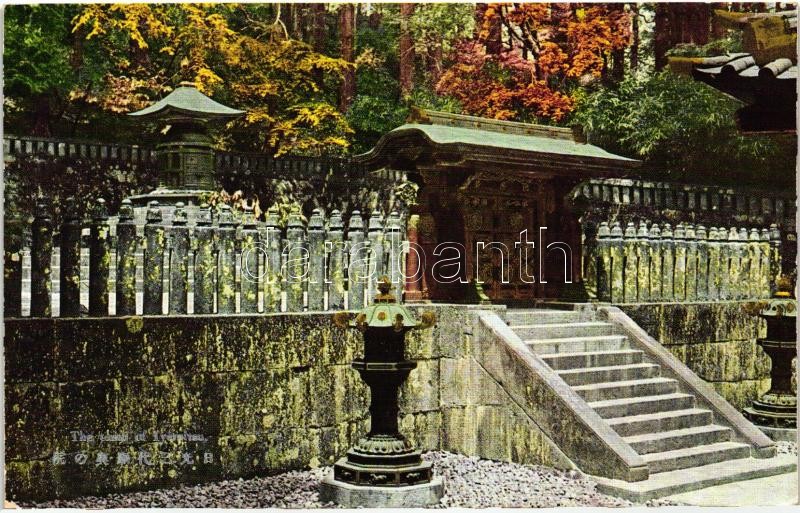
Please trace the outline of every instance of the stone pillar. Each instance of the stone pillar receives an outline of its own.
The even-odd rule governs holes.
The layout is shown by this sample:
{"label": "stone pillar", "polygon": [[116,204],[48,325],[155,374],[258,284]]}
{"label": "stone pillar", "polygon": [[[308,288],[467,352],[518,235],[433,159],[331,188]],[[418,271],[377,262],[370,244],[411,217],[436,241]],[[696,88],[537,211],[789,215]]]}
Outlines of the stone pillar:
{"label": "stone pillar", "polygon": [[240,308],[241,313],[258,313],[258,305],[259,279],[262,273],[259,263],[261,254],[263,250],[260,244],[260,239],[256,221],[252,207],[248,205],[244,209],[244,214],[242,230],[241,253]]}
{"label": "stone pillar", "polygon": [[403,250],[402,246],[403,238],[402,229],[399,214],[394,211],[389,215],[386,227],[386,235],[388,254],[387,262],[388,266],[387,272],[390,279],[395,290],[401,291],[403,285],[402,281],[403,271]]}
{"label": "stone pillar", "polygon": [[116,275],[116,315],[128,316],[136,314],[136,254],[138,246],[138,238],[136,232],[136,226],[134,222],[134,213],[131,201],[125,198],[122,203],[119,213],[119,219],[116,229],[117,270]]}
{"label": "stone pillar", "polygon": [[637,250],[638,245],[635,226],[633,222],[629,222],[624,233],[624,255],[625,259],[624,278],[624,302],[638,302],[638,292],[637,273],[638,269]]}
{"label": "stone pillar", "polygon": [[672,227],[669,223],[665,223],[664,227],[661,233],[662,237],[661,251],[662,279],[661,291],[663,300],[670,301],[674,298],[674,278],[675,266],[674,243]]}
{"label": "stone pillar", "polygon": [[267,211],[265,224],[266,228],[266,240],[264,245],[266,253],[265,261],[264,284],[264,312],[281,312],[281,296],[283,276],[281,257],[282,237],[277,209],[273,207]]}
{"label": "stone pillar", "polygon": [[7,236],[4,245],[4,317],[21,317],[22,293],[22,250],[20,241],[15,237],[12,243]]}
{"label": "stone pillar", "polygon": [[638,296],[637,300],[640,302],[646,302],[650,300],[650,244],[649,235],[645,221],[640,221],[638,227],[636,236],[637,242],[636,248],[637,268],[637,280]]}
{"label": "stone pillar", "polygon": [[177,202],[173,217],[172,225],[169,229],[169,234],[171,245],[169,268],[170,275],[169,314],[186,314],[188,310],[188,263],[190,242],[186,211],[182,202]]}
{"label": "stone pillar", "polygon": [[697,244],[695,227],[691,224],[685,224],[686,255],[686,268],[685,291],[685,297],[687,301],[693,301],[697,299],[697,280],[698,276],[697,269]]}
{"label": "stone pillar", "polygon": [[760,232],[759,237],[760,259],[760,278],[759,282],[760,288],[760,297],[767,298],[771,297],[773,284],[771,280],[771,255],[769,230],[767,228],[763,228]]}
{"label": "stone pillar", "polygon": [[618,220],[612,226],[609,240],[608,240],[610,252],[611,266],[611,281],[610,285],[611,295],[611,302],[616,303],[620,303],[625,301],[624,295],[625,285],[625,254],[622,228]]}
{"label": "stone pillar", "polygon": [[287,307],[287,312],[303,312],[303,291],[308,260],[308,255],[305,237],[305,229],[300,211],[290,212],[287,228],[286,244],[284,248],[284,255],[285,267],[284,276],[286,281]]}
{"label": "stone pillar", "polygon": [[107,316],[109,312],[109,297],[110,245],[110,229],[108,223],[108,215],[105,200],[99,198],[94,206],[90,234],[89,289],[89,315],[94,316]]}
{"label": "stone pillar", "polygon": [[223,204],[220,212],[217,243],[218,257],[217,284],[217,313],[226,314],[236,313],[236,239],[236,224],[229,205]]}
{"label": "stone pillar", "polygon": [[682,301],[686,299],[686,252],[687,250],[685,229],[683,223],[679,223],[676,227],[673,235],[674,241],[674,262],[673,285],[673,299],[677,301]]}
{"label": "stone pillar", "polygon": [[749,297],[748,288],[749,288],[750,266],[748,246],[748,233],[745,227],[739,227],[737,237],[736,250],[739,260],[739,279],[734,283],[735,299],[744,299]]}
{"label": "stone pillar", "polygon": [[747,281],[748,289],[748,298],[753,299],[763,298],[760,288],[760,268],[761,262],[759,241],[760,239],[758,229],[752,228],[749,233],[747,247],[749,266],[749,277]]}
{"label": "stone pillar", "polygon": [[404,294],[404,301],[417,301],[423,299],[422,284],[422,271],[419,267],[419,259],[422,256],[418,254],[418,227],[420,216],[415,214],[410,216],[407,227],[407,237],[410,250],[406,254],[406,268]]}
{"label": "stone pillar", "polygon": [[727,233],[726,255],[728,264],[727,271],[727,277],[722,280],[723,285],[722,287],[723,295],[722,299],[737,299],[737,294],[736,290],[738,281],[741,279],[740,275],[741,265],[738,240],[738,232],[735,227],[731,227]]}
{"label": "stone pillar", "polygon": [[697,289],[696,293],[698,300],[705,301],[709,299],[708,291],[709,283],[708,260],[708,234],[704,225],[697,225],[695,232],[697,245]]}
{"label": "stone pillar", "polygon": [[708,300],[718,300],[720,296],[721,249],[719,239],[719,228],[711,226],[709,230],[707,247],[708,259]]}
{"label": "stone pillar", "polygon": [[52,221],[49,211],[49,207],[44,198],[38,198],[36,204],[32,230],[31,265],[31,296],[30,317],[51,317],[51,286],[52,232]]}
{"label": "stone pillar", "polygon": [[609,242],[610,234],[610,229],[607,221],[602,221],[597,232],[597,243],[595,246],[595,260],[597,296],[598,301],[607,302],[611,301],[611,292],[610,287],[612,262]]}
{"label": "stone pillar", "polygon": [[194,250],[194,298],[193,313],[198,314],[209,314],[214,313],[214,293],[216,285],[215,281],[217,269],[215,230],[212,224],[212,209],[207,205],[202,205],[199,211],[194,234],[196,246]]}
{"label": "stone pillar", "polygon": [[307,232],[309,254],[307,298],[309,311],[324,311],[324,302],[326,253],[325,242],[324,220],[321,209],[314,209],[308,224],[308,234]]}
{"label": "stone pillar", "polygon": [[346,289],[345,270],[346,252],[345,243],[343,239],[343,223],[340,212],[334,209],[331,213],[326,239],[326,242],[330,253],[329,262],[329,267],[326,273],[326,278],[328,281],[328,310],[340,310],[345,308],[345,299]]}
{"label": "stone pillar", "polygon": [[650,228],[648,235],[650,242],[648,247],[649,255],[649,274],[650,278],[649,289],[649,296],[652,301],[658,301],[662,299],[662,287],[663,283],[662,266],[662,259],[663,255],[661,237],[661,231],[658,223],[653,223]]}
{"label": "stone pillar", "polygon": [[364,229],[363,222],[360,211],[354,210],[351,214],[348,226],[348,232],[347,237],[349,244],[348,273],[348,310],[359,310],[364,307],[365,271],[365,261],[368,256],[363,229]]}
{"label": "stone pillar", "polygon": [[64,222],[61,227],[60,240],[60,317],[76,317],[80,315],[80,247],[82,226],[78,215],[74,198],[69,198],[65,204],[64,213]]}
{"label": "stone pillar", "polygon": [[781,254],[781,234],[776,224],[771,224],[769,229],[770,243],[770,296],[773,296],[777,290],[777,277],[782,274],[781,263],[782,263]]}
{"label": "stone pillar", "polygon": [[370,243],[370,252],[367,275],[368,279],[366,286],[367,304],[371,304],[374,300],[376,288],[372,284],[377,282],[380,277],[386,274],[384,259],[385,259],[383,225],[383,221],[379,212],[375,209],[371,214],[368,224],[368,239]]}
{"label": "stone pillar", "polygon": [[159,315],[163,313],[163,270],[165,247],[164,227],[162,223],[162,213],[157,201],[150,201],[146,216],[146,224],[144,228],[145,246],[143,264],[144,297],[143,302],[143,314],[148,315]]}

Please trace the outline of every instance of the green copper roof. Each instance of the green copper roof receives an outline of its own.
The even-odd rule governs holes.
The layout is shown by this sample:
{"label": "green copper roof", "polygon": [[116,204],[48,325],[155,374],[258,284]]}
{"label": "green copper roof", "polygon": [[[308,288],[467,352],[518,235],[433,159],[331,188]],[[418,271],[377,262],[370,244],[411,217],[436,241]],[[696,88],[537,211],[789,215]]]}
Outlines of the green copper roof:
{"label": "green copper roof", "polygon": [[235,117],[245,112],[228,107],[213,100],[196,89],[193,84],[183,83],[164,98],[150,106],[137,112],[128,113],[130,116],[156,118],[169,117],[178,117],[202,119],[225,118]]}
{"label": "green copper roof", "polygon": [[462,127],[412,123],[403,125],[393,130],[388,134],[399,135],[408,132],[420,132],[434,144],[464,144],[472,146],[493,147],[493,148],[531,152],[556,154],[577,157],[600,158],[634,163],[638,161],[610,153],[594,145],[581,143],[562,137],[550,137],[509,133],[501,133],[496,131]]}

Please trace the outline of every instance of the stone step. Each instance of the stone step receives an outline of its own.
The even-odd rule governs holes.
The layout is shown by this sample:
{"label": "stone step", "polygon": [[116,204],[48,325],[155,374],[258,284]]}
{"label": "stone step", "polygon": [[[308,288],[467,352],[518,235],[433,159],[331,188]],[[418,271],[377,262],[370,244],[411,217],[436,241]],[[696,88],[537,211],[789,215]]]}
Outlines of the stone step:
{"label": "stone step", "polygon": [[608,423],[621,437],[687,428],[709,424],[713,422],[713,413],[709,410],[694,408],[690,408],[672,411],[658,411],[654,413],[607,418]]}
{"label": "stone step", "polygon": [[577,337],[610,335],[617,334],[617,329],[615,325],[605,322],[587,321],[585,322],[577,322],[542,324],[529,324],[512,326],[513,331],[524,340],[536,340],[556,338]]}
{"label": "stone step", "polygon": [[532,309],[528,310],[509,310],[506,314],[506,320],[507,324],[513,327],[519,325],[546,324],[553,324],[585,321],[589,320],[591,314],[570,310],[559,310]]}
{"label": "stone step", "polygon": [[668,394],[678,391],[678,384],[676,380],[668,378],[657,377],[639,380],[622,381],[605,383],[598,383],[572,387],[576,392],[588,402],[592,402],[617,398],[648,396]]}
{"label": "stone step", "polygon": [[695,397],[689,394],[681,393],[668,394],[640,397],[620,398],[591,402],[588,404],[603,418],[609,418],[638,415],[660,412],[680,410],[694,407],[695,403]]}
{"label": "stone step", "polygon": [[657,377],[660,375],[660,366],[656,364],[644,363],[600,367],[582,368],[562,370],[557,371],[560,377],[567,383],[573,386],[607,382],[636,380]]}
{"label": "stone step", "polygon": [[642,502],[679,493],[697,490],[712,486],[793,472],[797,469],[797,457],[785,455],[771,458],[759,459],[746,457],[741,459],[730,460],[689,468],[652,474],[646,481],[632,482],[593,477],[599,492],[619,497],[636,502]]}
{"label": "stone step", "polygon": [[730,441],[732,432],[728,427],[712,424],[708,425],[654,433],[649,433],[624,437],[625,441],[640,455],[655,453],[661,453],[680,449],[707,445]]}
{"label": "stone step", "polygon": [[580,337],[557,338],[525,341],[529,348],[534,352],[538,354],[566,353],[567,352],[587,352],[626,349],[630,349],[630,344],[626,336],[622,335],[608,335],[606,336]]}
{"label": "stone step", "polygon": [[643,459],[648,463],[651,474],[695,467],[732,460],[750,457],[750,446],[742,443],[727,441],[713,444],[679,449],[663,452],[659,452],[641,455]]}
{"label": "stone step", "polygon": [[643,352],[639,350],[627,349],[612,351],[596,351],[567,353],[545,354],[540,355],[542,359],[554,370],[560,370],[593,367],[605,367],[617,365],[627,365],[631,364],[642,363],[643,359]]}

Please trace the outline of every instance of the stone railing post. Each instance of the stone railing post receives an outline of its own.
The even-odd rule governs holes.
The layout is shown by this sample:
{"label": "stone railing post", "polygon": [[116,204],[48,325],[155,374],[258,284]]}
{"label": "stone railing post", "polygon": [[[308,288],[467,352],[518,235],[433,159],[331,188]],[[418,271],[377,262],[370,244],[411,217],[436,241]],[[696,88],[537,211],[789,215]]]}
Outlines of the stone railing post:
{"label": "stone railing post", "polygon": [[662,299],[670,301],[674,298],[674,278],[675,266],[674,243],[672,227],[666,222],[661,232],[662,237],[661,250],[662,280],[661,285],[662,295]]}
{"label": "stone railing post", "polygon": [[721,235],[723,230],[717,227],[712,227],[709,229],[708,242],[708,299],[713,300],[718,300],[721,296],[721,281],[725,278],[722,276],[723,268]]}
{"label": "stone railing post", "polygon": [[760,259],[759,266],[759,282],[760,298],[770,298],[772,293],[771,270],[771,260],[770,237],[768,228],[762,228],[759,234],[759,255]]}
{"label": "stone railing post", "polygon": [[188,268],[190,241],[186,210],[183,203],[179,202],[176,206],[172,221],[172,226],[168,228],[171,248],[170,253],[169,268],[170,284],[168,310],[170,314],[186,314],[188,310]]}
{"label": "stone railing post", "polygon": [[64,211],[64,222],[61,227],[60,240],[60,317],[76,317],[80,315],[80,248],[82,225],[77,213],[76,202],[74,198],[68,198]]}
{"label": "stone railing post", "polygon": [[264,285],[263,293],[264,301],[264,312],[281,312],[282,268],[281,256],[282,240],[282,235],[279,223],[278,210],[273,207],[268,210],[265,223],[266,229],[264,248],[266,252],[265,260]]}
{"label": "stone railing post", "polygon": [[308,284],[307,290],[308,298],[308,311],[323,311],[325,308],[324,302],[325,280],[325,266],[326,254],[325,241],[324,220],[321,209],[314,209],[309,221],[307,234],[309,255]]}
{"label": "stone railing post", "polygon": [[686,299],[686,256],[687,248],[685,228],[683,223],[679,223],[675,228],[673,236],[674,240],[674,256],[673,299],[677,301],[682,301]]}
{"label": "stone railing post", "polygon": [[737,241],[735,245],[736,251],[739,261],[739,279],[733,283],[734,299],[745,299],[749,297],[748,286],[748,281],[750,276],[748,242],[748,231],[743,227],[738,228]]}
{"label": "stone railing post", "polygon": [[698,276],[697,269],[697,244],[695,226],[692,224],[685,224],[686,255],[686,264],[685,295],[686,301],[693,301],[697,299],[697,280]]}
{"label": "stone railing post", "polygon": [[404,261],[402,247],[403,235],[400,217],[396,211],[392,211],[389,215],[386,225],[386,236],[388,255],[387,260],[388,270],[388,275],[396,291],[401,292],[403,284],[402,281],[403,271],[402,266]]}
{"label": "stone railing post", "polygon": [[107,316],[109,312],[109,284],[110,262],[110,228],[108,224],[108,214],[105,199],[99,198],[94,205],[90,230],[89,291],[89,315],[94,316]]}
{"label": "stone railing post", "polygon": [[646,302],[650,300],[650,246],[649,233],[645,221],[639,221],[636,237],[637,241],[636,247],[637,269],[636,277],[637,281],[638,295],[637,300],[640,302]]}
{"label": "stone railing post", "polygon": [[339,210],[332,210],[330,218],[326,238],[326,244],[329,254],[329,262],[326,274],[326,278],[328,282],[328,310],[341,310],[345,308],[346,281],[345,276],[345,243],[343,239],[343,221]]}
{"label": "stone railing post", "polygon": [[703,301],[708,300],[709,273],[708,268],[708,234],[704,225],[697,225],[695,232],[697,253],[696,257],[697,261],[697,287],[696,291],[697,299]]}
{"label": "stone railing post", "polygon": [[247,205],[244,209],[244,214],[242,227],[241,254],[240,304],[240,312],[245,313],[258,313],[258,306],[259,278],[262,273],[260,265],[260,256],[263,251],[260,245],[260,238],[255,217],[252,206]]}
{"label": "stone railing post", "polygon": [[287,312],[298,312],[303,311],[303,287],[307,273],[308,251],[305,242],[305,229],[300,211],[290,212],[287,228],[286,243],[283,251],[285,264],[284,277],[286,282]]}
{"label": "stone railing post", "polygon": [[229,205],[223,204],[220,211],[217,242],[218,256],[217,283],[217,313],[222,314],[236,313],[236,223]]}
{"label": "stone railing post", "polygon": [[651,300],[656,301],[661,300],[663,280],[662,271],[662,259],[663,255],[660,226],[654,222],[650,227],[648,234],[649,242],[648,248],[649,256],[649,296]]}
{"label": "stone railing post", "polygon": [[637,255],[637,238],[635,226],[633,222],[628,222],[627,226],[624,233],[624,243],[623,248],[625,260],[624,273],[624,289],[623,296],[625,302],[638,302],[638,293],[637,272],[638,268]]}
{"label": "stone railing post", "polygon": [[363,231],[364,227],[360,211],[354,210],[351,214],[349,221],[347,239],[349,244],[348,271],[348,310],[361,310],[364,306],[364,299],[365,279],[364,272],[365,264],[368,254]]}
{"label": "stone railing post", "polygon": [[52,240],[52,221],[49,211],[49,207],[44,198],[39,198],[36,203],[34,220],[32,226],[31,271],[31,300],[30,313],[31,317],[51,317],[51,278]]}
{"label": "stone railing post", "polygon": [[4,246],[4,317],[21,317],[22,295],[22,250],[21,243],[17,240],[9,242],[10,237],[5,237]]}
{"label": "stone railing post", "polygon": [[117,270],[116,275],[116,315],[128,316],[136,314],[136,254],[139,242],[136,232],[136,226],[134,222],[134,212],[130,200],[124,199],[119,212],[119,219],[116,229]]}
{"label": "stone railing post", "polygon": [[597,297],[599,301],[606,302],[611,301],[611,292],[610,287],[612,262],[609,242],[610,234],[610,229],[607,221],[602,221],[597,232],[597,242],[594,246],[595,250],[594,261],[595,259]]}
{"label": "stone railing post", "polygon": [[769,229],[770,243],[770,269],[769,273],[770,277],[770,298],[777,292],[777,278],[782,272],[781,245],[781,234],[776,224],[771,224]]}
{"label": "stone railing post", "polygon": [[145,245],[143,263],[143,315],[159,315],[163,313],[163,270],[165,247],[165,240],[164,227],[162,223],[162,213],[157,201],[150,201],[146,215],[146,224],[144,228]]}
{"label": "stone railing post", "polygon": [[739,279],[739,259],[736,253],[736,248],[735,243],[738,239],[738,233],[735,228],[731,227],[728,231],[722,228],[720,232],[721,246],[721,257],[720,262],[722,277],[721,275],[720,299],[727,300],[734,298],[733,287],[733,279]]}
{"label": "stone railing post", "polygon": [[214,293],[216,285],[216,274],[217,270],[216,253],[215,229],[212,225],[213,220],[211,207],[205,204],[200,207],[194,233],[195,245],[194,252],[194,294],[193,313],[198,314],[209,314],[214,313]]}
{"label": "stone railing post", "polygon": [[760,245],[759,243],[760,239],[758,229],[752,227],[748,236],[747,248],[749,265],[749,277],[747,281],[748,291],[748,298],[753,299],[758,299],[763,297],[760,287],[761,281],[761,268]]}
{"label": "stone railing post", "polygon": [[385,252],[384,245],[383,220],[379,211],[373,210],[368,222],[368,238],[371,249],[368,262],[366,291],[367,295],[367,304],[372,304],[375,294],[376,289],[374,285],[380,277],[385,274],[385,263],[384,265]]}
{"label": "stone railing post", "polygon": [[620,303],[625,301],[624,295],[625,287],[625,252],[623,236],[623,232],[619,221],[615,221],[612,226],[608,241],[611,264],[611,279],[610,284],[611,298],[611,302]]}

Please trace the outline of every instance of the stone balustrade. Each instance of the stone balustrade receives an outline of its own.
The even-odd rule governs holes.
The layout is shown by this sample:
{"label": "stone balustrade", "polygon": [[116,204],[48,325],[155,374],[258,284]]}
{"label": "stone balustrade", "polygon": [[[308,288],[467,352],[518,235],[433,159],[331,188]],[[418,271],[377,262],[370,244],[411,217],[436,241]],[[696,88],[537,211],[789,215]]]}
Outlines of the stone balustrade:
{"label": "stone balustrade", "polygon": [[601,222],[595,237],[587,238],[584,245],[586,286],[590,294],[595,293],[598,300],[613,303],[630,303],[733,300],[747,300],[771,297],[781,263],[781,233],[774,224],[768,229],[736,227],[709,227],[680,223],[674,228],[669,224],[628,222],[625,228],[618,222]]}
{"label": "stone balustrade", "polygon": [[148,205],[144,227],[135,225],[132,204],[125,200],[116,219],[110,219],[103,199],[97,199],[88,224],[67,214],[61,227],[54,227],[45,201],[37,202],[30,248],[5,248],[5,316],[10,317],[90,316],[288,312],[358,309],[372,300],[376,280],[386,273],[397,288],[401,288],[406,249],[404,222],[395,211],[386,216],[374,210],[366,221],[356,209],[345,219],[337,209],[326,215],[316,208],[307,223],[299,212],[290,213],[286,228],[281,227],[277,208],[268,210],[265,221],[258,222],[248,207],[240,215],[224,204],[216,210],[201,206],[196,226],[188,226],[184,207],[179,204],[170,217],[162,215],[166,208],[153,201]]}

